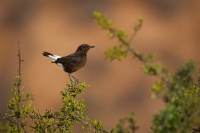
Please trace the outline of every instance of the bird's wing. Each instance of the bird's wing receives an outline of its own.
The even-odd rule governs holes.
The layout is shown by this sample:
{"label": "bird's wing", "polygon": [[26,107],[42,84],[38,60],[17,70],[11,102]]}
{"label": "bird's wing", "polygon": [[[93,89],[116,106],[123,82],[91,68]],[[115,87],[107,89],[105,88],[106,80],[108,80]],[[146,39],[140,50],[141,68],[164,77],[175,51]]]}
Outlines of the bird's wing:
{"label": "bird's wing", "polygon": [[79,55],[75,54],[73,54],[59,58],[54,62],[57,63],[67,63],[65,64],[70,63],[78,63],[82,61],[83,57]]}

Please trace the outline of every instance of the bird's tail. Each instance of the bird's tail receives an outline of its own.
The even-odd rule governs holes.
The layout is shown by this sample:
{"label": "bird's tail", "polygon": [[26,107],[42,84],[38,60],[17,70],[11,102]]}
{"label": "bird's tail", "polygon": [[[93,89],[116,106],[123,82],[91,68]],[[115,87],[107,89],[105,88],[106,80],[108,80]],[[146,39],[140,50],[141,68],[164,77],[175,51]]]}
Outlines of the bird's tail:
{"label": "bird's tail", "polygon": [[44,56],[50,57],[49,56],[49,55],[53,56],[54,55],[48,52],[45,52],[44,50],[43,55]]}
{"label": "bird's tail", "polygon": [[58,58],[62,58],[60,56],[52,54],[48,52],[45,52],[44,50],[43,55],[44,56],[51,58],[53,64]]}

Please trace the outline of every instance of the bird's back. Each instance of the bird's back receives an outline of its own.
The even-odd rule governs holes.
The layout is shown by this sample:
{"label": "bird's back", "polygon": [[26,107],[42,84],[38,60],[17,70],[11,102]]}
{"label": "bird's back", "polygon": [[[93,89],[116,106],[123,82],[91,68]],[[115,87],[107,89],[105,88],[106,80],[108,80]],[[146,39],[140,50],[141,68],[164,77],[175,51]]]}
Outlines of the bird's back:
{"label": "bird's back", "polygon": [[58,64],[62,64],[65,72],[70,73],[72,73],[78,70],[83,67],[86,63],[87,59],[87,55],[86,54],[82,54],[78,52],[76,53],[74,53],[70,55],[62,57],[57,59],[54,63]]}

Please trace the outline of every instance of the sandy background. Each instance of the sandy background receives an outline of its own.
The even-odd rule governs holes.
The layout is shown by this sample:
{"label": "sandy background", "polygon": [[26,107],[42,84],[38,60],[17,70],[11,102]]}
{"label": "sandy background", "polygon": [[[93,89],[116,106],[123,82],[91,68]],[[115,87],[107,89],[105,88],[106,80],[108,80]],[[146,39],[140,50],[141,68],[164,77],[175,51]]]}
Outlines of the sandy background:
{"label": "sandy background", "polygon": [[[175,71],[177,67],[185,63],[190,59],[194,59],[198,65],[200,62],[199,54],[200,46],[200,1],[181,0],[142,0],[138,1],[134,0],[100,0],[102,1],[76,0],[71,1],[67,0],[53,0],[45,1],[39,0],[29,1],[25,0],[17,1],[12,1],[4,0],[0,2],[0,115],[0,121],[3,121],[2,116],[6,109],[6,104],[11,97],[12,82],[17,72],[17,42],[20,41],[22,57],[25,61],[22,67],[22,71],[24,91],[33,93],[35,97],[34,106],[42,111],[49,109],[58,110],[60,105],[60,91],[64,89],[69,76],[63,72],[56,66],[50,63],[50,60],[42,56],[42,51],[48,51],[60,55],[67,55],[73,53],[79,44],[86,43],[97,46],[88,53],[88,61],[85,67],[73,75],[81,81],[85,81],[91,85],[80,98],[85,98],[87,106],[87,114],[91,117],[101,121],[106,129],[110,129],[116,125],[119,119],[127,115],[133,111],[137,113],[137,125],[140,127],[137,133],[149,133],[151,124],[152,115],[156,113],[162,108],[163,104],[161,100],[153,100],[150,98],[151,94],[151,86],[156,79],[152,77],[145,76],[140,69],[141,63],[135,59],[126,59],[120,62],[116,61],[110,62],[106,60],[103,54],[107,48],[117,41],[107,38],[107,32],[101,31],[97,24],[90,19],[94,10],[100,10],[113,20],[115,26],[126,30],[131,34],[132,32],[130,28],[133,23],[141,15],[145,23],[142,28],[134,39],[132,47],[145,54],[153,53],[157,53],[157,58],[173,72]],[[80,126],[75,126],[74,133],[81,133]]]}

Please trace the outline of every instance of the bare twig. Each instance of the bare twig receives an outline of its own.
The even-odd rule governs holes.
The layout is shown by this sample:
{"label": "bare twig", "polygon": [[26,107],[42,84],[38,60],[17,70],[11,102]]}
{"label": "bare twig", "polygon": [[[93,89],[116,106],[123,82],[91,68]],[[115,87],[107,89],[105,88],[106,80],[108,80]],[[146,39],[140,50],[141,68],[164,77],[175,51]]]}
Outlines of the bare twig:
{"label": "bare twig", "polygon": [[19,65],[18,71],[18,75],[20,78],[21,74],[21,62],[25,61],[21,59],[20,45],[18,40],[18,67]]}
{"label": "bare twig", "polygon": [[[18,40],[18,56],[17,54],[18,58],[18,69],[17,84],[17,91],[18,93],[17,94],[19,99],[19,103],[17,103],[17,109],[20,110],[20,105],[19,104],[21,101],[21,88],[20,90],[21,86],[21,62],[25,61],[21,59],[20,45]],[[20,126],[22,128],[25,133],[26,133],[26,131],[23,124],[21,122],[20,117],[20,113],[19,116],[17,118],[17,123],[16,121],[18,129],[20,129]]]}
{"label": "bare twig", "polygon": [[129,44],[131,44],[133,40],[137,33],[137,31],[135,29],[130,38]]}

